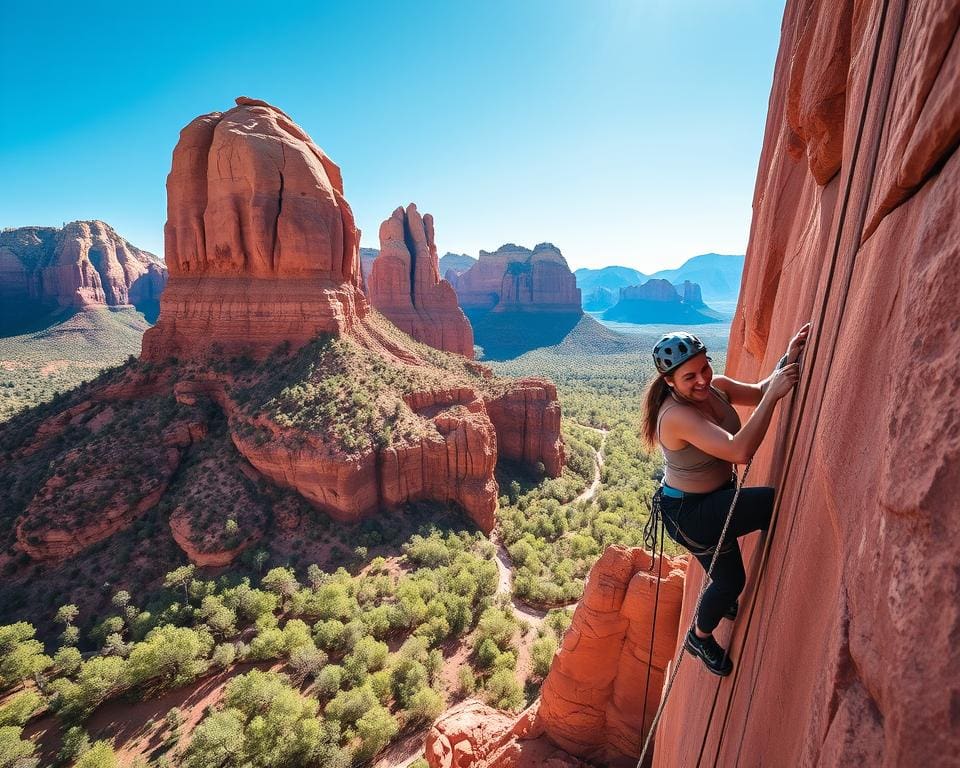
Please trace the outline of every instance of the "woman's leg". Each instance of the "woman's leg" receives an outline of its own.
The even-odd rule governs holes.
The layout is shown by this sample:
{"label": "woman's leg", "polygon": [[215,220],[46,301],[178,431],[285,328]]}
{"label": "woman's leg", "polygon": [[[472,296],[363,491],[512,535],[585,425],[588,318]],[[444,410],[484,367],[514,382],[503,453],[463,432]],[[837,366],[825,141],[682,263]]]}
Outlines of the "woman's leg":
{"label": "woman's leg", "polygon": [[[712,579],[705,592],[697,616],[696,627],[699,635],[704,636],[711,634],[721,620],[726,610],[731,606],[745,586],[746,577],[739,545],[735,541],[733,547],[721,552],[714,567]],[[706,572],[709,568],[713,554],[696,556]]]}
{"label": "woman's leg", "polygon": [[[721,550],[712,574],[712,580],[705,593],[698,616],[697,627],[703,635],[710,634],[745,586],[745,575],[742,558],[736,538],[751,532],[768,528],[773,507],[774,489],[767,487],[742,488],[725,540],[732,543]],[[707,546],[717,546],[735,491],[728,488],[699,498],[699,502],[684,510],[679,521],[683,530],[690,538]],[[710,568],[712,554],[696,556],[706,572]]]}

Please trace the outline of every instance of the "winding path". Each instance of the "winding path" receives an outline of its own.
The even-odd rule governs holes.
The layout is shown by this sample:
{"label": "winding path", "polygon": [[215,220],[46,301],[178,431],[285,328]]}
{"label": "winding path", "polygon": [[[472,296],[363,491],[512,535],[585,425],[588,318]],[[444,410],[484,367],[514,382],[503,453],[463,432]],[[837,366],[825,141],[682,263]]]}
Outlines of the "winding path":
{"label": "winding path", "polygon": [[[499,529],[495,529],[490,538],[496,546],[496,562],[498,570],[498,583],[496,595],[509,595],[512,609],[517,619],[538,626],[543,623],[548,611],[534,607],[512,595],[513,563],[499,533]],[[601,434],[601,446],[594,451],[595,472],[591,484],[580,494],[564,506],[592,500],[599,490],[601,483],[601,475],[604,464],[603,451],[609,430],[589,426],[577,423],[580,427]],[[575,605],[577,601],[573,602],[560,607]]]}

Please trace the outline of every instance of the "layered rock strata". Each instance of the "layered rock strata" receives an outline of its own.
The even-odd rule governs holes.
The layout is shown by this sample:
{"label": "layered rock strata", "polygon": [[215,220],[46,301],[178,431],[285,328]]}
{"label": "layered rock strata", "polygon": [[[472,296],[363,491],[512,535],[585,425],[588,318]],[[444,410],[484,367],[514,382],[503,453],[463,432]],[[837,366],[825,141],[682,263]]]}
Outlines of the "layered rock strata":
{"label": "layered rock strata", "polygon": [[[712,765],[953,766],[960,751],[960,656],[954,651],[960,574],[956,565],[960,528],[954,501],[960,490],[960,347],[956,302],[960,286],[960,9],[954,2],[873,0],[852,4],[788,0],[786,8],[754,198],[754,213],[740,299],[728,349],[728,374],[753,381],[770,372],[796,328],[811,319],[813,327],[796,395],[782,403],[778,417],[753,462],[751,482],[778,486],[777,512],[764,560],[757,536],[744,541],[749,579],[737,623],[721,630],[720,641],[731,646],[736,670],[720,683],[695,663],[684,665],[666,708],[653,763],[662,768],[698,763]],[[682,626],[687,624],[702,575],[688,579]]]}
{"label": "layered rock strata", "polygon": [[359,264],[359,233],[344,195],[340,170],[284,112],[261,101],[240,97],[232,110],[199,116],[182,130],[167,180],[168,218],[165,228],[165,257],[171,280],[162,298],[158,325],[144,335],[143,356],[147,360],[208,355],[216,343],[218,353],[249,354],[260,359],[282,342],[298,347],[320,332],[343,333],[368,312]]}
{"label": "layered rock strata", "polygon": [[31,300],[41,305],[71,307],[141,305],[159,300],[167,278],[166,268],[158,257],[134,246],[103,221],[72,221],[61,228],[45,227],[25,227],[0,231],[0,298],[7,300]]}
{"label": "layered rock strata", "polygon": [[380,226],[380,251],[371,268],[366,287],[371,304],[395,325],[418,341],[442,350],[473,358],[473,333],[469,322],[459,306],[456,293],[447,281],[440,278],[433,219],[429,213],[421,216],[412,202],[406,209],[398,208]]}
{"label": "layered rock strata", "polygon": [[574,277],[560,251],[550,243],[540,243],[532,250],[511,244],[506,244],[494,252],[481,251],[478,261],[466,271],[453,276],[453,285],[464,310],[494,310],[498,312],[529,311],[581,314],[581,296]]}
{"label": "layered rock strata", "polygon": [[645,734],[657,709],[667,667],[671,661],[680,618],[686,558],[653,558],[642,549],[617,546],[607,549],[590,572],[582,598],[542,688],[539,701],[517,719],[470,701],[449,711],[435,723],[426,743],[425,756],[432,768],[516,768],[545,764],[552,759],[557,766],[580,765],[579,758],[607,766],[635,766]]}

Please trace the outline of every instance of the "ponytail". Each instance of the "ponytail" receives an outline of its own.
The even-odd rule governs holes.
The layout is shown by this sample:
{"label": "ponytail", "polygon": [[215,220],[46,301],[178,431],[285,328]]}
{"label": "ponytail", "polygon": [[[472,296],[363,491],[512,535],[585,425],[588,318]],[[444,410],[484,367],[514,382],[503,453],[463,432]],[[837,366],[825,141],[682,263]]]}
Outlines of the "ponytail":
{"label": "ponytail", "polygon": [[662,375],[657,374],[648,383],[644,397],[643,410],[641,416],[641,435],[648,448],[653,449],[657,447],[657,420],[661,405],[670,393],[670,389]]}

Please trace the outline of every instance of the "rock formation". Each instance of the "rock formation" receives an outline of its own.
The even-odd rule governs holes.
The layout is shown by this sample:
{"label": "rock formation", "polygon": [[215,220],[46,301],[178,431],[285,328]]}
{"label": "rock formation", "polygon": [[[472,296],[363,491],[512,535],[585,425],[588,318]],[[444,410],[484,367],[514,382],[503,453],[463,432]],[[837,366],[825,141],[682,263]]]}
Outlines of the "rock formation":
{"label": "rock formation", "polygon": [[600,312],[610,308],[616,304],[618,300],[618,295],[608,288],[601,287],[597,287],[590,290],[583,298],[583,307],[584,311],[593,312]]}
{"label": "rock formation", "polygon": [[143,355],[146,360],[207,355],[215,342],[222,353],[249,354],[261,359],[283,341],[297,347],[321,332],[343,333],[368,312],[359,265],[359,233],[345,198],[340,170],[285,113],[261,101],[240,97],[235,108],[198,117],[182,130],[167,180],[168,218],[165,228],[165,257],[171,280],[162,298],[159,322],[144,336]]}
{"label": "rock formation", "polygon": [[643,549],[617,546],[609,548],[591,570],[581,599],[542,688],[540,700],[517,719],[470,701],[444,714],[434,726],[426,742],[425,755],[432,768],[518,768],[553,763],[558,766],[580,765],[579,757],[604,766],[635,766],[644,735],[656,712],[667,664],[671,661],[678,629],[686,561],[682,558],[654,560]]}
{"label": "rock formation", "polygon": [[494,310],[500,312],[523,311],[580,313],[580,292],[576,285],[576,281],[560,251],[550,243],[540,243],[532,250],[511,244],[506,244],[493,253],[482,251],[476,264],[466,271],[456,276],[454,286],[464,310]]}
{"label": "rock formation", "polygon": [[157,257],[132,245],[103,221],[74,221],[61,228],[45,227],[25,227],[0,231],[0,300],[7,302],[33,302],[39,307],[70,307],[144,305],[157,302],[166,282],[166,268]]}
{"label": "rock formation", "polygon": [[[811,319],[813,327],[797,392],[780,406],[778,418],[752,464],[751,483],[777,485],[779,500],[764,567],[759,537],[745,540],[749,579],[738,622],[722,629],[721,642],[732,645],[735,674],[719,683],[695,663],[684,663],[666,710],[655,748],[654,766],[705,765],[954,766],[960,750],[960,656],[955,652],[960,575],[956,561],[960,533],[955,500],[960,492],[960,338],[956,330],[960,282],[960,6],[952,2],[870,1],[854,4],[789,0],[786,9],[754,199],[754,213],[739,305],[731,334],[727,366],[730,375],[752,382],[770,372],[796,328]],[[703,574],[693,566],[687,583],[682,626],[686,626]]]}
{"label": "rock formation", "polygon": [[[0,441],[11,460],[0,463],[0,516],[14,519],[16,547],[34,559],[60,561],[130,525],[163,499],[173,538],[197,565],[223,565],[264,534],[271,519],[288,528],[302,518],[296,507],[276,516],[269,513],[291,499],[305,500],[340,521],[354,521],[376,510],[419,499],[456,503],[486,533],[494,527],[498,490],[493,472],[499,455],[538,466],[553,477],[562,472],[564,453],[555,387],[541,379],[506,380],[461,355],[429,352],[371,311],[361,289],[358,234],[343,195],[339,170],[283,112],[265,103],[241,97],[235,110],[199,117],[182,131],[170,172],[166,254],[171,276],[156,325],[143,337],[143,359],[69,394],[51,410],[27,412],[14,424],[0,426]],[[423,230],[426,278],[413,281],[414,294],[433,310],[437,258]],[[124,461],[103,461],[109,455],[124,455]]]}
{"label": "rock formation", "polygon": [[449,283],[440,278],[432,215],[421,216],[412,202],[406,209],[398,208],[381,225],[379,234],[381,247],[367,281],[367,290],[371,304],[399,328],[417,340],[439,349],[473,358],[473,333],[469,322],[457,302],[457,295]]}
{"label": "rock formation", "polygon": [[603,317],[607,320],[636,323],[654,323],[693,324],[719,322],[722,317],[703,303],[699,285],[686,281],[680,286],[675,286],[666,280],[653,278],[643,284],[620,289],[619,300],[616,304],[605,311]]}

